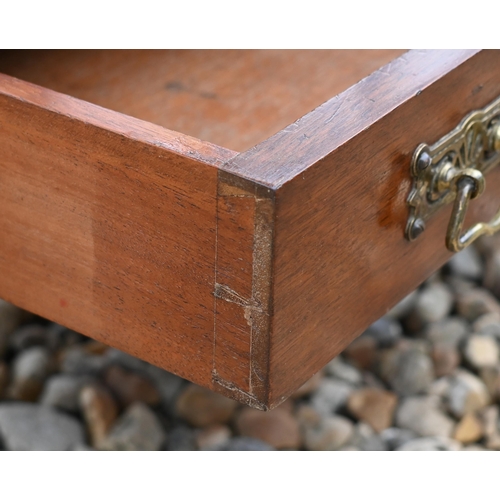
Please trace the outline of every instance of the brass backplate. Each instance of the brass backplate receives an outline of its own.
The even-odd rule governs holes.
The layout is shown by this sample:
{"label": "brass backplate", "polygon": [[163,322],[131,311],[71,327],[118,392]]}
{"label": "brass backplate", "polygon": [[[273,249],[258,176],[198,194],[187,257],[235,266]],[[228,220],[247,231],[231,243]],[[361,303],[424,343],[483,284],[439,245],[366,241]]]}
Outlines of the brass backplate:
{"label": "brass backplate", "polygon": [[412,187],[407,202],[409,206],[409,215],[405,231],[406,238],[412,241],[422,233],[425,228],[425,224],[438,209],[454,201],[456,194],[452,184],[452,179],[461,170],[468,168],[474,168],[485,174],[500,162],[500,97],[482,109],[474,111],[467,115],[457,127],[433,145],[421,144],[416,148],[411,161],[411,174],[413,181]]}

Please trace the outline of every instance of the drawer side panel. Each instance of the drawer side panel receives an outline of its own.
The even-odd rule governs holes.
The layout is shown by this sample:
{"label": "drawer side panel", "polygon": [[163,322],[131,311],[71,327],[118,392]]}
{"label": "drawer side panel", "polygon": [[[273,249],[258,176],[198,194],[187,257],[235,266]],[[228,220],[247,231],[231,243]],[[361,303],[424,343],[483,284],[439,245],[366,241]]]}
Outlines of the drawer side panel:
{"label": "drawer side panel", "polygon": [[[12,85],[8,93],[0,93],[0,273],[0,297],[19,306],[76,330],[205,386],[212,387],[216,223],[217,168],[197,159],[181,155],[151,141],[136,139],[144,133],[124,116],[125,125],[119,132],[120,114],[113,115],[116,123],[99,125],[99,108],[65,98],[73,107],[71,117],[27,101],[29,92],[24,88],[22,99],[10,95],[15,89]],[[44,98],[53,108],[57,93],[46,93]],[[79,109],[91,118],[78,119]]]}

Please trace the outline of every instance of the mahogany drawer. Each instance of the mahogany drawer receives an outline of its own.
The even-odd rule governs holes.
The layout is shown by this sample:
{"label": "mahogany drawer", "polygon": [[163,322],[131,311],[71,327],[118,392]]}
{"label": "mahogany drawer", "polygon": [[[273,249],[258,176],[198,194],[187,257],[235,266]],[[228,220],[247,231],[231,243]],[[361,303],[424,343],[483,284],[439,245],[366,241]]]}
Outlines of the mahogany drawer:
{"label": "mahogany drawer", "polygon": [[[426,230],[412,242],[405,237],[413,153],[420,143],[433,144],[456,127],[469,112],[482,108],[500,95],[500,52],[470,50],[442,51],[3,51],[0,56],[0,297],[10,302],[252,406],[265,409],[278,405],[375,321],[452,256],[444,244],[452,205],[445,206],[426,222]],[[468,209],[467,223],[490,219],[499,206],[500,182],[498,168],[487,174],[488,189]]]}

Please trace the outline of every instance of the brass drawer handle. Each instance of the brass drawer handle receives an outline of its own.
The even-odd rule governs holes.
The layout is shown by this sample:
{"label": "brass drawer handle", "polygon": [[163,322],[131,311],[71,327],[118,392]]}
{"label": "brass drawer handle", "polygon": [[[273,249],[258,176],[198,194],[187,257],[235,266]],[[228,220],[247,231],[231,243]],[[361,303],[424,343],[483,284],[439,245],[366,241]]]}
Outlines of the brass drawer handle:
{"label": "brass drawer handle", "polygon": [[411,162],[412,188],[408,199],[409,215],[405,231],[406,238],[412,241],[422,234],[425,229],[425,224],[437,210],[453,201],[453,207],[445,240],[447,248],[453,252],[458,252],[470,244],[482,235],[491,235],[500,230],[500,209],[489,222],[477,223],[463,233],[463,228],[468,205],[471,200],[481,195],[485,189],[485,173],[500,164],[500,97],[483,109],[473,112],[466,116],[456,128],[433,145],[421,144],[416,148]]}

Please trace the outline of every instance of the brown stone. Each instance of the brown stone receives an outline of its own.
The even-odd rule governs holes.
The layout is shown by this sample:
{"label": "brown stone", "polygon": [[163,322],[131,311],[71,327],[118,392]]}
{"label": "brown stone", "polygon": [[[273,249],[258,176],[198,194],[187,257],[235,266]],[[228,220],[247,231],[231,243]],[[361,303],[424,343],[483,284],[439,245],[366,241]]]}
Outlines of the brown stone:
{"label": "brown stone", "polygon": [[118,415],[118,410],[116,402],[110,392],[102,386],[92,385],[88,385],[83,387],[80,393],[80,405],[87,427],[91,443],[94,447],[99,448],[116,420]]}
{"label": "brown stone", "polygon": [[354,391],[350,396],[347,403],[347,407],[350,413],[355,417],[368,423],[375,431],[379,432],[391,426],[398,399],[394,393],[387,391],[374,388],[364,388],[359,390]]}
{"label": "brown stone", "polygon": [[278,449],[296,449],[300,447],[301,439],[298,422],[291,414],[279,408],[265,412],[250,408],[246,408],[241,411],[236,420],[236,427],[241,435],[259,439],[268,443]]}
{"label": "brown stone", "polygon": [[485,384],[487,388],[492,400],[496,401],[500,400],[500,366],[496,366],[494,367],[489,367],[481,369],[479,373],[480,377]]}
{"label": "brown stone", "polygon": [[9,373],[7,365],[3,362],[0,361],[0,398],[2,398],[6,389],[8,385],[9,379]]}
{"label": "brown stone", "polygon": [[175,408],[178,415],[192,425],[196,427],[206,427],[217,424],[226,424],[231,418],[239,403],[217,393],[190,383],[177,399]]}
{"label": "brown stone", "polygon": [[433,346],[432,348],[431,355],[434,367],[435,376],[439,378],[444,376],[451,375],[460,364],[461,357],[459,351],[452,345],[441,343]]}
{"label": "brown stone", "polygon": [[151,381],[142,375],[126,370],[117,365],[112,365],[106,371],[104,378],[105,383],[112,391],[123,406],[126,407],[135,402],[142,402],[152,406],[158,405],[160,401],[160,395],[158,391]]}
{"label": "brown stone", "polygon": [[363,336],[353,341],[345,350],[343,353],[346,359],[347,359],[360,370],[367,370],[371,369],[375,361],[377,353],[377,342],[373,337]]}
{"label": "brown stone", "polygon": [[483,429],[482,424],[479,418],[473,413],[468,413],[463,417],[457,425],[455,429],[453,438],[456,440],[466,444],[475,442],[479,440],[483,435]]}
{"label": "brown stone", "polygon": [[484,314],[495,313],[500,314],[500,305],[498,301],[491,293],[484,289],[475,288],[464,293],[460,293],[457,297],[457,310],[460,316],[461,316],[472,322]]}

